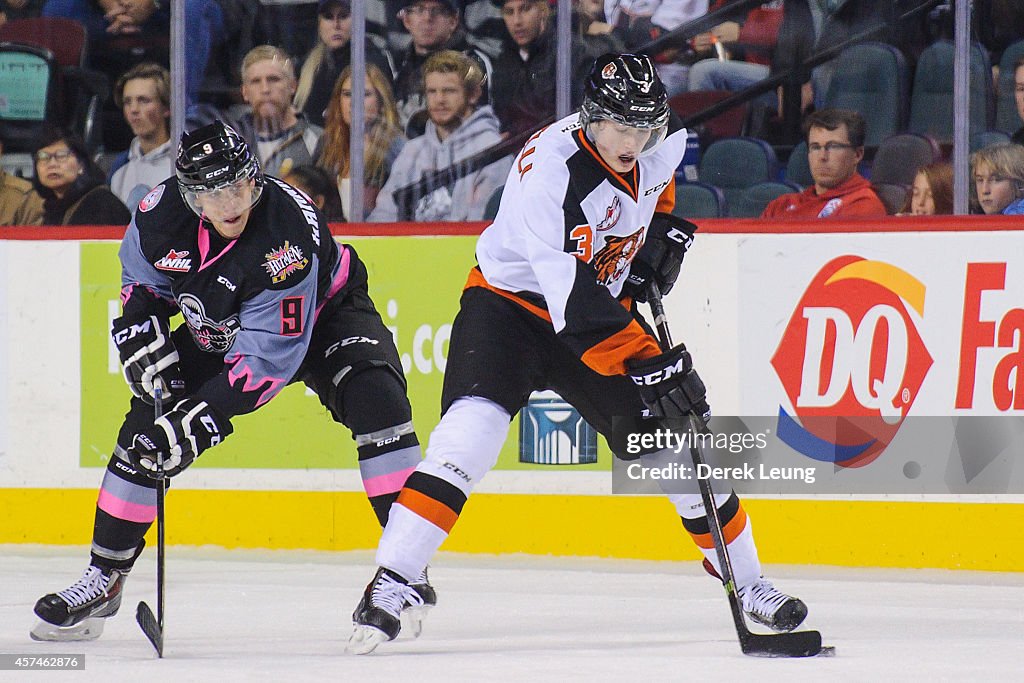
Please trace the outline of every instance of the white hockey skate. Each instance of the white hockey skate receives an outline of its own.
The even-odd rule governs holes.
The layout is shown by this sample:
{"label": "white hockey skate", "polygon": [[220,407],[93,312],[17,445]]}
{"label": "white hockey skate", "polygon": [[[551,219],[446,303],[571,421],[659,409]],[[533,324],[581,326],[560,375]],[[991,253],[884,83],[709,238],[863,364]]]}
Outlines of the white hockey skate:
{"label": "white hockey skate", "polygon": [[807,616],[807,607],[801,600],[778,591],[769,580],[762,577],[756,581],[740,588],[738,592],[745,613],[748,618],[777,632],[788,632],[798,627]]}
{"label": "white hockey skate", "polygon": [[33,612],[42,620],[29,632],[32,640],[61,642],[94,640],[102,634],[104,620],[117,613],[121,602],[122,592],[126,574],[116,569],[103,570],[90,564],[79,580],[66,589],[56,593],[47,594],[37,601]]}

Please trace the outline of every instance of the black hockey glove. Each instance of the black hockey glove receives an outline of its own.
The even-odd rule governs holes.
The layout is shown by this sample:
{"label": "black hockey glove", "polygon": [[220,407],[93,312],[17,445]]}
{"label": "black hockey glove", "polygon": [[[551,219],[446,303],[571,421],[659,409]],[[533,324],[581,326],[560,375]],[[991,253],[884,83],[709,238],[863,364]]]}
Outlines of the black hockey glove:
{"label": "black hockey glove", "polygon": [[639,388],[642,400],[655,417],[684,417],[692,411],[703,417],[705,421],[710,420],[710,409],[706,401],[706,390],[704,384],[694,369],[690,355],[682,345],[652,358],[628,363],[628,374]]}
{"label": "black hockey glove", "polygon": [[661,294],[665,295],[671,290],[679,275],[682,262],[685,254],[692,244],[697,225],[671,214],[656,213],[652,219],[643,245],[633,259],[624,292],[639,302],[646,302],[648,286],[652,279],[657,283]]}
{"label": "black hockey glove", "polygon": [[190,465],[202,452],[224,440],[233,430],[230,421],[205,402],[190,398],[178,402],[172,410],[155,420],[153,427],[135,434],[127,454],[132,465],[149,476],[156,478],[157,454],[162,452],[164,473],[168,477],[175,476]]}
{"label": "black hockey glove", "polygon": [[154,402],[153,396],[156,387],[160,387],[165,397],[182,396],[185,392],[185,385],[179,364],[179,355],[171,339],[168,322],[156,315],[151,315],[147,318],[130,320],[123,315],[112,322],[111,336],[118,349],[123,368],[123,374],[133,394],[150,404]]}

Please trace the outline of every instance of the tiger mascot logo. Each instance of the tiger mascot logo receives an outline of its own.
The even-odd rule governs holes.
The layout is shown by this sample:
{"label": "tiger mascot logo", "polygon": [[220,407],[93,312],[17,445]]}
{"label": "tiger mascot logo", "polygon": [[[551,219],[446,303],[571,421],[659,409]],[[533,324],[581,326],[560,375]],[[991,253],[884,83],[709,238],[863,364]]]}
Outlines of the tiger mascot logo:
{"label": "tiger mascot logo", "polygon": [[646,228],[642,227],[635,232],[626,236],[610,236],[606,238],[604,246],[596,255],[593,263],[597,271],[597,283],[606,286],[619,279],[625,273],[636,253],[643,244]]}

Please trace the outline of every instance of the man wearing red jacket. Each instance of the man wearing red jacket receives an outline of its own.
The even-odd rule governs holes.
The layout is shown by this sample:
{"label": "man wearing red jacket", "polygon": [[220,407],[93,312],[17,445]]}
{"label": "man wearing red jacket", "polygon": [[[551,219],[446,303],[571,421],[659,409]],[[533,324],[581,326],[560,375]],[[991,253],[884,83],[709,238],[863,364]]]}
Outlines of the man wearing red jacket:
{"label": "man wearing red jacket", "polygon": [[885,207],[871,187],[869,181],[857,172],[857,167],[864,154],[865,122],[861,115],[855,111],[840,109],[824,109],[809,115],[804,124],[808,147],[808,159],[814,185],[801,192],[782,195],[769,203],[762,214],[763,218],[881,217],[886,215]]}

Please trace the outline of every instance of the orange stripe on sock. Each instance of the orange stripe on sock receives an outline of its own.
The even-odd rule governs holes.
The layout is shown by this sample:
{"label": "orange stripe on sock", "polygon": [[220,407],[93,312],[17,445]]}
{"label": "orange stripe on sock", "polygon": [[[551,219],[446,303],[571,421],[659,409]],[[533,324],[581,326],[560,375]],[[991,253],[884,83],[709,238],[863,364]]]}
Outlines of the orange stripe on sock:
{"label": "orange stripe on sock", "polygon": [[[741,504],[735,515],[727,522],[723,526],[723,536],[727,545],[737,538],[746,527],[747,515]],[[710,549],[714,548],[714,542],[711,533],[699,534],[690,533],[697,546],[703,549]]]}
{"label": "orange stripe on sock", "polygon": [[397,502],[424,519],[441,529],[446,533],[450,532],[458,518],[458,514],[441,502],[429,497],[418,491],[408,488],[404,488],[399,495]]}

